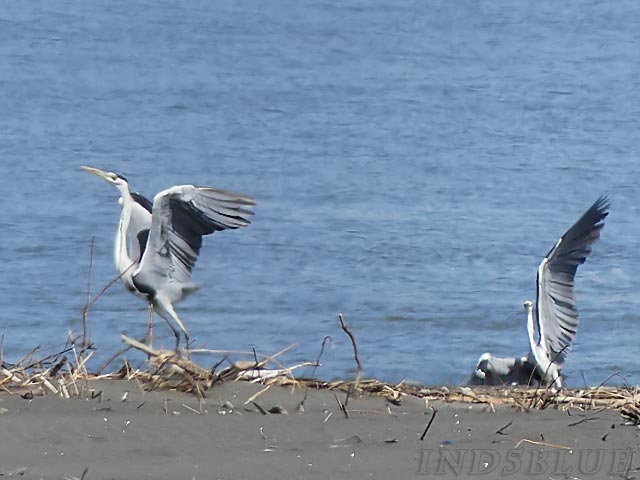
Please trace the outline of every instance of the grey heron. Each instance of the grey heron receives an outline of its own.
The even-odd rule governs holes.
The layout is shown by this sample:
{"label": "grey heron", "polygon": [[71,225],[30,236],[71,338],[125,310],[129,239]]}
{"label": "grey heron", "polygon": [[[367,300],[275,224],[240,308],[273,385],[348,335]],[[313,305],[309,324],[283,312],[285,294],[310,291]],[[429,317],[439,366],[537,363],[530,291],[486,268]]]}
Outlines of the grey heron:
{"label": "grey heron", "polygon": [[607,196],[601,196],[555,244],[539,265],[537,273],[537,285],[535,305],[530,301],[525,301],[524,305],[527,317],[527,329],[530,347],[529,355],[519,358],[498,358],[489,353],[482,354],[468,383],[474,384],[497,385],[510,384],[528,384],[532,379],[551,385],[555,388],[561,388],[561,380],[560,373],[567,355],[576,336],[579,320],[574,291],[574,283],[578,266],[584,263],[591,253],[593,244],[599,237],[609,210],[610,205]]}
{"label": "grey heron", "polygon": [[114,253],[116,266],[122,281],[128,290],[145,299],[152,310],[158,313],[167,323],[176,337],[176,350],[180,344],[180,333],[173,323],[183,332],[188,349],[189,334],[173,305],[199,288],[191,279],[192,270],[196,263],[202,244],[202,236],[219,231],[247,226],[251,223],[246,217],[254,215],[247,207],[255,206],[255,201],[246,195],[215,188],[190,185],[175,186],[159,192],[151,202],[143,196],[130,190],[127,179],[119,174],[82,165],[83,170],[96,175],[117,188],[120,194],[121,213],[115,241]]}

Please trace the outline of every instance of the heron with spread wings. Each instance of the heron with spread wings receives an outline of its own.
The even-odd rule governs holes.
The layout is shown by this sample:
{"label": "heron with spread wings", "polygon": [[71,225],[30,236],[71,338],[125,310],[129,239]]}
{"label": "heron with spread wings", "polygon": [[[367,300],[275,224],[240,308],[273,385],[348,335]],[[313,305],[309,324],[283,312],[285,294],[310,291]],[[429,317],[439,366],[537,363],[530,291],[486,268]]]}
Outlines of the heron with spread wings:
{"label": "heron with spread wings", "polygon": [[560,373],[567,355],[576,336],[579,320],[574,291],[574,282],[578,266],[584,263],[591,253],[593,244],[599,237],[610,206],[607,196],[601,196],[556,243],[539,265],[537,275],[536,303],[529,301],[524,302],[527,319],[527,328],[530,346],[529,355],[519,358],[498,358],[489,353],[483,354],[478,361],[469,383],[474,384],[499,385],[512,383],[521,384],[529,384],[532,379],[560,388],[561,382]]}
{"label": "heron with spread wings", "polygon": [[145,299],[153,310],[165,320],[176,337],[176,350],[180,344],[180,329],[185,337],[185,342],[188,348],[189,334],[173,305],[199,288],[191,279],[192,270],[196,263],[202,244],[202,237],[221,230],[243,228],[251,223],[247,218],[254,213],[246,207],[255,206],[255,200],[245,195],[216,188],[187,185],[174,186],[157,194],[152,202],[140,194],[130,191],[128,181],[121,175],[82,165],[85,171],[95,174],[117,188],[121,196],[119,200],[122,209],[115,241],[115,263],[121,279],[128,290]]}

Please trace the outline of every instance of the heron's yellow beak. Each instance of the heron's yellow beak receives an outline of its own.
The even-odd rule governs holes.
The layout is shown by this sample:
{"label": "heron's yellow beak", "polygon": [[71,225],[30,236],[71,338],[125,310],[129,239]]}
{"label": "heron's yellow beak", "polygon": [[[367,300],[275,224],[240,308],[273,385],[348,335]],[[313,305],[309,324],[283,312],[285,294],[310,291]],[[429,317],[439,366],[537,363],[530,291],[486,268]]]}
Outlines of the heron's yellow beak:
{"label": "heron's yellow beak", "polygon": [[111,179],[112,173],[108,172],[91,167],[87,166],[81,166],[80,168],[90,173],[94,174],[103,179],[110,182],[112,181]]}

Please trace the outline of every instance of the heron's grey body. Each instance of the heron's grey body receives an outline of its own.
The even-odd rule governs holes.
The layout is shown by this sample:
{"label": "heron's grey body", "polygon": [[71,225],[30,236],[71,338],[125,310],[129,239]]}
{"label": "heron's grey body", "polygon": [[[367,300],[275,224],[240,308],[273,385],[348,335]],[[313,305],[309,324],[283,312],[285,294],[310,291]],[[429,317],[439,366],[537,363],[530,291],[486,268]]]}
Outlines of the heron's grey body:
{"label": "heron's grey body", "polygon": [[152,202],[139,194],[130,192],[127,180],[120,175],[88,167],[81,167],[86,171],[96,174],[116,187],[121,194],[120,203],[122,208],[114,251],[116,265],[124,285],[132,292],[144,298],[167,322],[173,331],[179,347],[180,332],[171,323],[176,323],[185,336],[188,345],[188,331],[172,306],[198,288],[191,280],[192,270],[196,263],[202,244],[202,236],[219,231],[247,226],[251,222],[246,218],[254,213],[245,207],[256,205],[254,200],[242,194],[214,188],[189,185],[174,186],[157,194]]}
{"label": "heron's grey body", "polygon": [[536,367],[535,359],[526,356],[518,358],[505,358],[495,357],[490,353],[485,353],[479,359],[476,367],[468,383],[472,385],[525,385],[535,381],[540,381],[541,378]]}
{"label": "heron's grey body", "polygon": [[478,384],[500,385],[513,383],[529,384],[533,379],[550,384],[557,388],[561,387],[560,373],[567,355],[576,336],[579,320],[575,299],[574,282],[578,266],[584,263],[591,252],[593,243],[599,238],[609,207],[607,196],[601,196],[557,242],[540,264],[537,273],[537,289],[535,305],[530,301],[525,302],[530,350],[528,355],[519,359],[495,357],[489,353],[483,354],[480,358],[469,383]]}

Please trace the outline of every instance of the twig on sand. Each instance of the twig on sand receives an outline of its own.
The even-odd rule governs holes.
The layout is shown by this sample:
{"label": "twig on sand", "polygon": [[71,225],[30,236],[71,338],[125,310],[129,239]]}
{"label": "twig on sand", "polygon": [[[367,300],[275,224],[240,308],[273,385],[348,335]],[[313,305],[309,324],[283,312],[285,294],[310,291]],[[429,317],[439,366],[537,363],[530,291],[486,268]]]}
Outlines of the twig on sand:
{"label": "twig on sand", "polygon": [[[74,476],[67,476],[63,477],[63,480],[84,480],[88,471],[88,467],[85,467],[82,474],[79,478]],[[24,473],[20,474],[23,475],[24,475]]]}
{"label": "twig on sand", "polygon": [[496,434],[501,435],[506,435],[508,434],[504,433],[506,429],[507,429],[513,424],[513,420],[512,420],[498,430],[497,429]]}
{"label": "twig on sand", "polygon": [[359,357],[357,345],[354,335],[344,321],[343,315],[340,313],[338,317],[342,330],[347,334],[350,339],[352,343],[354,353],[354,357],[357,367],[355,381],[352,386],[348,391],[344,404],[344,412],[348,419],[347,409],[346,410],[350,396],[353,392],[357,391],[361,376],[362,370],[362,365]]}
{"label": "twig on sand", "polygon": [[244,402],[244,405],[246,405],[254,401],[261,395],[271,388],[271,385],[267,385],[267,386],[259,391]]}
{"label": "twig on sand", "polygon": [[181,403],[181,406],[186,409],[190,411],[195,414],[200,415],[203,413],[195,409],[184,403]]}
{"label": "twig on sand", "polygon": [[420,438],[420,441],[423,441],[433,422],[435,418],[437,413],[437,409],[434,408],[433,411],[432,415],[428,423],[427,424],[425,429],[422,434]]}
{"label": "twig on sand", "polygon": [[[334,392],[334,397],[340,409],[348,420],[349,416],[349,415],[345,404],[341,402],[337,394],[337,393]],[[347,397],[348,399],[348,395],[347,393]]]}
{"label": "twig on sand", "polygon": [[323,423],[324,424],[326,424],[328,420],[332,417],[333,413],[333,411],[330,411],[326,417],[324,418]]}
{"label": "twig on sand", "polygon": [[261,414],[266,415],[268,415],[269,412],[263,407],[261,405],[254,401],[250,402],[259,410]]}
{"label": "twig on sand", "polygon": [[554,448],[562,449],[570,451],[573,449],[571,447],[555,444],[543,441],[535,441],[527,439],[521,439],[521,440],[517,442],[515,446],[512,448],[516,449],[520,447],[523,443],[527,443],[540,446],[544,446]]}
{"label": "twig on sand", "polygon": [[573,422],[567,425],[569,427],[571,427],[579,425],[583,423],[591,421],[597,420],[601,417],[593,416],[590,416],[583,418],[581,420],[574,422]]}

